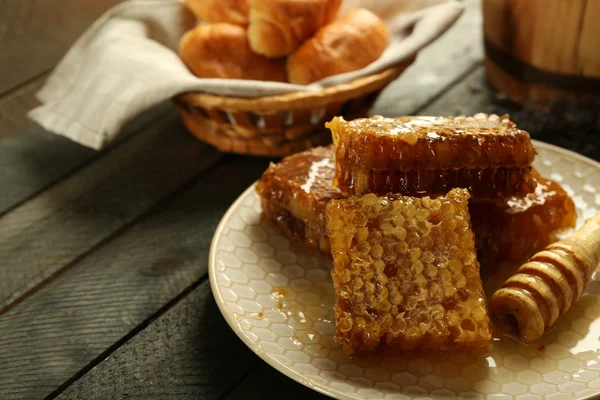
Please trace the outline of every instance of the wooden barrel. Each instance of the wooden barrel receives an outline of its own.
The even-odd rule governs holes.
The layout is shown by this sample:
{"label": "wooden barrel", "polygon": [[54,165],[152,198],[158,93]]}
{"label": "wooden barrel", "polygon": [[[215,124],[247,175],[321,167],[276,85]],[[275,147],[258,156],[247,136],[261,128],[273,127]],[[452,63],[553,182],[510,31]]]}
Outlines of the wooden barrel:
{"label": "wooden barrel", "polygon": [[600,0],[483,0],[484,40],[486,57],[485,64],[488,79],[494,87],[518,102],[525,102],[530,100],[546,102],[558,99],[578,100],[600,99]]}

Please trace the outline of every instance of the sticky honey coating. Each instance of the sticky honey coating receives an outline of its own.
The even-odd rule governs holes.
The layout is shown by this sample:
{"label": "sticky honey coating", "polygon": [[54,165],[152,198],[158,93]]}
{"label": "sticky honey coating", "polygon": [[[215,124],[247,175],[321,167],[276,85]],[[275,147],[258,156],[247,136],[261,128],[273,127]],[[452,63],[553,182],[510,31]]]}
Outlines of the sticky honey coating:
{"label": "sticky honey coating", "polygon": [[321,250],[324,254],[329,254],[329,245],[325,223],[325,207],[329,200],[342,197],[341,192],[333,184],[335,172],[333,159],[333,148],[329,147],[318,147],[286,157],[276,164],[272,164],[263,174],[256,187],[257,192],[261,198],[263,214],[281,228],[284,233],[291,239],[304,240],[309,248]]}
{"label": "sticky honey coating", "polygon": [[528,133],[520,129],[506,116],[478,114],[471,117],[404,117],[392,119],[378,116],[347,121],[338,116],[326,125],[331,129],[336,153],[336,184],[343,192],[358,195],[371,192],[381,194],[391,191],[408,195],[441,194],[455,187],[468,188],[475,197],[494,198],[525,194],[533,189],[534,183],[530,177],[531,164],[536,154]]}
{"label": "sticky honey coating", "polygon": [[490,311],[495,323],[503,332],[516,336],[524,342],[532,342],[540,338],[544,332],[552,327],[560,316],[564,315],[582,294],[600,260],[600,211],[570,236],[560,241],[549,245],[542,251],[537,253],[517,270],[516,274],[509,278],[500,289],[491,296]]}
{"label": "sticky honey coating", "polygon": [[482,273],[494,272],[498,263],[502,261],[524,262],[534,254],[558,239],[560,234],[575,227],[577,216],[575,205],[572,199],[559,183],[542,177],[534,168],[532,175],[536,183],[535,190],[524,196],[513,197],[501,202],[481,200],[471,200],[469,205],[470,215],[478,252],[478,256],[482,269]]}
{"label": "sticky honey coating", "polygon": [[294,216],[291,212],[280,206],[264,198],[261,198],[261,203],[263,215],[280,229],[290,241],[304,241],[309,249],[317,250],[327,256],[331,256],[330,249],[330,244],[324,219],[312,219],[304,220]]}
{"label": "sticky honey coating", "polygon": [[489,324],[467,207],[469,195],[465,189],[454,189],[445,196],[416,198],[397,195],[379,197],[374,194],[331,201],[326,208],[327,224],[334,263],[332,274],[337,300],[334,308],[336,319],[335,339],[347,353],[377,352],[394,353],[405,351],[427,351],[488,348],[491,338]]}

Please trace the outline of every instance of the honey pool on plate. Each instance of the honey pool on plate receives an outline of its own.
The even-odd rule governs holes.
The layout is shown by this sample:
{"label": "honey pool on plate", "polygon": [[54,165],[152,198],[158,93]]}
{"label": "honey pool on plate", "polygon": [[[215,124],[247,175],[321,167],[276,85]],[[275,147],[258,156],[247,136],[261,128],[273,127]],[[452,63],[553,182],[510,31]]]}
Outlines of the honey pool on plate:
{"label": "honey pool on plate", "polygon": [[[338,398],[407,398],[427,397],[440,398],[472,397],[477,398],[550,399],[583,398],[600,392],[600,277],[594,277],[585,294],[539,343],[526,345],[496,335],[492,352],[478,358],[466,355],[456,355],[446,359],[415,357],[387,357],[349,358],[332,339],[334,329],[333,306],[335,299],[330,275],[331,261],[319,255],[307,254],[303,243],[290,243],[277,229],[260,217],[260,200],[251,187],[226,216],[213,245],[211,281],[218,303],[225,317],[243,341],[266,361],[289,376],[319,391]],[[570,158],[561,150],[535,143],[540,153],[535,163],[541,173],[561,182],[573,197],[578,208],[579,224],[600,207],[600,196],[594,192],[600,187],[600,170],[596,165]],[[503,281],[503,276],[491,276],[484,284],[487,293]]]}

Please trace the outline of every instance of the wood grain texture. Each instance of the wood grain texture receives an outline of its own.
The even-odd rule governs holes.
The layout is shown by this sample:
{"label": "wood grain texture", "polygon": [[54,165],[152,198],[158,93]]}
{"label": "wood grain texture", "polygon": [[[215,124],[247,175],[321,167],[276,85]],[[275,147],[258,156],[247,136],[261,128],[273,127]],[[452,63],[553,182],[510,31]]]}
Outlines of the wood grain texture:
{"label": "wood grain texture", "polygon": [[284,397],[287,400],[305,400],[328,399],[328,397],[310,389],[285,376],[281,373],[265,363],[260,363],[258,367],[249,374],[232,389],[222,400],[268,399],[275,399]]}
{"label": "wood grain texture", "polygon": [[27,111],[39,105],[39,101],[35,98],[35,93],[40,89],[47,78],[49,74],[45,73],[39,77],[1,97],[0,95],[0,143],[5,140],[22,132],[34,124],[26,116]]}
{"label": "wood grain texture", "polygon": [[[45,189],[62,178],[113,149],[109,147],[101,153],[79,145],[63,137],[51,133],[27,118],[26,113],[37,104],[35,93],[43,83],[44,76],[0,98],[0,189],[0,215]],[[150,125],[170,110],[170,106],[162,104],[145,113],[125,126],[122,135],[112,147],[118,147],[124,140]]]}
{"label": "wood grain texture", "polygon": [[[94,360],[107,349],[150,318],[162,307],[207,274],[208,253],[212,235],[222,215],[240,192],[256,179],[268,164],[268,159],[229,157],[227,162],[222,162],[194,185],[162,202],[142,221],[102,246],[83,260],[67,270],[0,318],[0,399],[39,398],[49,394]],[[150,382],[153,377],[140,375],[132,377]],[[205,373],[209,373],[210,364],[206,364]],[[159,345],[167,347],[166,341],[162,340]],[[160,361],[154,368],[160,369]],[[182,380],[181,385],[190,385]]]}
{"label": "wood grain texture", "polygon": [[262,362],[238,339],[222,317],[213,298],[208,281],[205,281],[183,300],[151,324],[102,363],[102,368],[94,368],[60,395],[59,399],[145,399],[219,399],[251,370]]}
{"label": "wood grain texture", "polygon": [[483,60],[482,37],[481,31],[482,23],[480,1],[476,0],[464,1],[465,11],[459,19],[444,35],[418,54],[416,61],[402,74],[400,78],[393,82],[383,91],[382,95],[375,105],[372,113],[387,116],[409,115],[430,102],[437,96],[443,88],[450,86],[459,81]]}
{"label": "wood grain texture", "polygon": [[220,159],[222,155],[214,149],[199,142],[186,133],[178,117],[171,113],[169,117],[100,158],[95,162],[26,203],[0,218],[0,316],[3,309],[48,278],[145,213],[162,198]]}
{"label": "wood grain texture", "polygon": [[[64,398],[85,398],[92,393],[99,393],[98,398],[119,398],[126,395],[147,398],[193,397],[195,389],[204,385],[203,377],[187,372],[198,368],[196,360],[178,357],[178,354],[189,352],[191,339],[183,337],[176,335],[176,328],[171,327],[167,323],[159,328],[153,336],[137,336],[126,345],[118,349],[105,361],[101,362],[64,392]],[[429,103],[441,91],[445,90],[474,68],[472,67],[481,61],[480,36],[465,33],[479,30],[480,19],[477,12],[470,11],[467,22],[462,22],[463,27],[458,26],[460,33],[447,33],[454,35],[452,41],[458,41],[463,44],[463,48],[452,56],[458,68],[450,67],[452,61],[444,58],[451,41],[429,53],[429,48],[420,56],[424,59],[407,80],[400,79],[395,85],[405,89],[387,90],[375,111],[382,113],[388,108],[390,115],[415,113]],[[283,393],[300,398],[315,398],[320,397],[315,393],[266,366],[260,368],[254,372],[249,372],[255,368],[250,364],[248,377],[242,380],[239,387],[234,387],[234,383],[230,382],[232,389],[229,393],[230,398],[249,398],[264,390],[276,397]],[[164,346],[173,353],[167,358],[143,358],[144,354],[151,353],[157,346]],[[171,375],[160,372],[162,364],[177,365],[177,374]],[[223,346],[239,346],[238,338],[228,339],[223,338]],[[189,215],[189,223],[195,223],[199,227],[205,223],[193,215]],[[206,179],[214,179],[219,175],[218,168],[208,173]],[[232,199],[222,199],[224,209],[228,207]],[[203,364],[203,369],[211,367],[210,360]],[[176,314],[182,312],[179,308],[174,308],[171,313]],[[412,81],[422,76],[429,77],[417,82]],[[178,230],[185,231],[187,227],[177,225]],[[229,360],[229,365],[232,369],[236,362]],[[215,371],[220,371],[221,365],[214,365]],[[150,375],[142,371],[160,371]],[[111,383],[115,376],[119,377],[119,382]],[[141,378],[145,379],[146,385],[139,384]],[[231,184],[227,179],[223,179],[227,186]],[[435,57],[443,59],[434,63]],[[210,312],[219,313],[213,307]],[[176,393],[178,396],[171,396],[167,393]],[[51,287],[43,289],[53,292]],[[153,331],[154,324],[147,329]],[[127,387],[135,387],[135,392]],[[153,382],[148,383],[149,376]],[[191,338],[194,333],[188,332]],[[451,107],[445,113],[450,113]],[[167,225],[164,230],[170,230]],[[161,321],[166,315],[156,321]]]}
{"label": "wood grain texture", "polygon": [[2,0],[0,4],[0,50],[0,95],[53,68],[76,38],[96,19],[112,6],[124,0],[46,0],[42,1],[32,0]]}

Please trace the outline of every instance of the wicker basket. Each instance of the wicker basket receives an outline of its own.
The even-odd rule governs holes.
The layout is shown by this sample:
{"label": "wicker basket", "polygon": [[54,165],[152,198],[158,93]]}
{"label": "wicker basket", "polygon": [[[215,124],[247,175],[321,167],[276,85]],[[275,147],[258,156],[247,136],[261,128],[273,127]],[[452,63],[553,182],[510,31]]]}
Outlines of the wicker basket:
{"label": "wicker basket", "polygon": [[414,60],[409,60],[403,64],[363,78],[315,92],[298,92],[289,94],[250,99],[246,98],[230,97],[201,93],[186,93],[176,97],[174,101],[185,125],[195,136],[225,152],[256,155],[283,156],[315,146],[331,143],[331,133],[324,127],[324,123],[338,114],[350,119],[366,116],[379,94],[388,84],[399,76]]}

